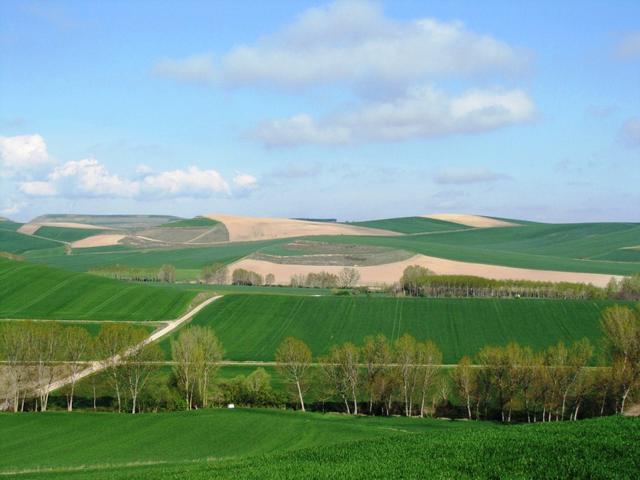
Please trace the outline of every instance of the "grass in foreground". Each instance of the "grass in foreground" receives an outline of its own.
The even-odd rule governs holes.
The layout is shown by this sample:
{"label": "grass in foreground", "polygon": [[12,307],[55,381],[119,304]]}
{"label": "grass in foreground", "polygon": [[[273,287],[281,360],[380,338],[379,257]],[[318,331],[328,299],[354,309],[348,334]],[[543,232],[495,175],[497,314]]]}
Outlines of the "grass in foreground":
{"label": "grass in foreground", "polygon": [[[298,297],[282,295],[227,295],[204,309],[192,319],[191,324],[212,326],[226,349],[226,359],[273,361],[275,350],[286,336],[298,337],[307,343],[315,355],[326,354],[331,346],[347,341],[359,344],[365,336],[381,333],[393,340],[407,332],[420,340],[433,339],[444,353],[444,363],[455,363],[464,355],[474,355],[485,345],[506,345],[510,340],[540,350],[561,340],[567,343],[586,337],[598,346],[601,336],[599,324],[601,311],[613,303],[605,301],[544,300],[530,299],[433,299],[366,297]],[[169,338],[162,342],[168,350]]]}
{"label": "grass in foreground", "polygon": [[[349,441],[393,435],[417,431],[435,431],[443,429],[467,429],[475,426],[461,422],[420,421],[406,418],[357,418],[339,415],[305,414],[288,410],[248,409],[208,409],[190,412],[130,415],[106,413],[64,413],[0,414],[0,424],[3,433],[0,437],[0,473],[15,470],[50,467],[67,468],[84,465],[126,464],[132,462],[180,462],[219,458],[240,457],[310,447],[316,448]],[[29,447],[35,444],[39,445],[37,450]]]}
{"label": "grass in foreground", "polygon": [[[3,450],[2,471],[50,466],[60,468],[40,474],[30,473],[18,478],[149,479],[197,479],[370,478],[448,478],[452,479],[503,478],[537,479],[544,478],[636,478],[640,463],[640,422],[636,419],[615,417],[564,423],[504,426],[483,423],[391,418],[355,418],[302,414],[292,412],[237,410],[137,416],[95,415],[25,415],[0,417],[1,422],[9,421],[9,435],[0,440]],[[29,442],[38,442],[39,449],[29,449]],[[96,465],[100,467],[72,470],[83,465]],[[112,423],[116,425],[102,431],[100,426]]]}
{"label": "grass in foreground", "polygon": [[17,262],[0,258],[0,318],[94,320],[161,320],[177,318],[186,308],[197,293],[191,291],[124,283],[92,275],[69,272],[26,262]]}

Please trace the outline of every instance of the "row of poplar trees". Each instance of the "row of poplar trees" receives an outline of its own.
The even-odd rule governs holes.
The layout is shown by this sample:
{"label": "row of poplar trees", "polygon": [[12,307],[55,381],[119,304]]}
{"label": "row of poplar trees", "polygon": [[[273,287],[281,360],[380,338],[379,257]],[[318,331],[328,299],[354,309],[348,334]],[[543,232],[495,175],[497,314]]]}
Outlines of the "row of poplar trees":
{"label": "row of poplar trees", "polygon": [[497,411],[502,421],[511,421],[515,412],[528,421],[576,420],[586,402],[601,415],[610,411],[624,413],[628,399],[640,389],[640,320],[638,311],[624,306],[614,306],[604,311],[601,324],[605,337],[604,349],[605,361],[602,366],[593,366],[595,348],[586,338],[569,345],[560,342],[539,353],[513,342],[503,347],[485,346],[473,359],[465,355],[453,368],[442,365],[442,353],[433,341],[420,342],[406,333],[392,343],[383,335],[366,337],[361,347],[349,342],[331,348],[329,354],[314,361],[309,347],[299,339],[288,337],[275,352],[278,367],[289,383],[301,409],[305,411],[304,394],[312,385],[325,393],[327,399],[339,399],[347,413],[391,414],[398,411],[407,416],[432,414],[439,402],[447,402],[453,392],[469,419],[492,418],[492,413]]}

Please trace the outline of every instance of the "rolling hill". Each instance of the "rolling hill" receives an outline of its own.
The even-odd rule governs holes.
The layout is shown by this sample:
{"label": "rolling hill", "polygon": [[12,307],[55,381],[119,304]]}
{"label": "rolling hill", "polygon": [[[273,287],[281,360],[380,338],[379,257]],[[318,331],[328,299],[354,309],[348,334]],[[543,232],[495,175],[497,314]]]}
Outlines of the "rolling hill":
{"label": "rolling hill", "polygon": [[176,318],[185,310],[196,294],[190,291],[148,286],[139,284],[129,284],[81,273],[73,273],[51,267],[0,258],[0,318],[94,320],[164,320]]}

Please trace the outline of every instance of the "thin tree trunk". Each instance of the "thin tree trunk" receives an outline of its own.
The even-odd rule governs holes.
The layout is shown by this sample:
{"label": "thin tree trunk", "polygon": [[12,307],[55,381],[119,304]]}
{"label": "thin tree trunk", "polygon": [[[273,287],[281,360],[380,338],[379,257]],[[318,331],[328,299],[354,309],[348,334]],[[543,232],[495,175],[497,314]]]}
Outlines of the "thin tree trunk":
{"label": "thin tree trunk", "polygon": [[301,405],[301,409],[304,413],[306,411],[302,393],[301,390],[301,388],[299,380],[296,380],[296,384],[298,392],[300,404]]}

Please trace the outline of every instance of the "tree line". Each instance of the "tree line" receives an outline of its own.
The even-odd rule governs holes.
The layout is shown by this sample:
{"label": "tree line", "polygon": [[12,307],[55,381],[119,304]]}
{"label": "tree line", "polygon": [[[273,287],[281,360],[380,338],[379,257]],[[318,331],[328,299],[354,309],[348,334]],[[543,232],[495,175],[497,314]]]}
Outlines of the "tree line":
{"label": "tree line", "polygon": [[406,333],[393,342],[382,335],[366,337],[361,347],[349,342],[331,348],[329,354],[317,359],[318,370],[311,369],[312,356],[309,347],[299,339],[286,338],[275,354],[278,366],[300,408],[305,411],[304,393],[314,382],[325,399],[339,399],[346,413],[360,414],[364,404],[366,413],[388,415],[399,413],[408,416],[434,414],[439,406],[449,405],[454,398],[464,409],[465,416],[470,419],[489,419],[497,415],[503,421],[511,421],[514,414],[527,421],[576,420],[587,405],[589,415],[602,415],[609,412],[624,413],[628,399],[640,390],[640,316],[638,311],[622,306],[613,306],[603,313],[601,324],[605,339],[603,364],[591,369],[595,348],[586,338],[569,345],[560,342],[539,353],[513,342],[505,346],[486,346],[473,358],[465,356],[452,368],[442,367],[442,353],[436,344],[429,340],[422,343]]}
{"label": "tree line", "polygon": [[570,299],[601,299],[634,300],[640,299],[640,274],[635,274],[624,278],[619,281],[613,276],[605,288],[600,288],[590,284],[566,282],[548,282],[524,280],[497,280],[474,276],[460,275],[437,275],[427,268],[417,265],[407,266],[397,286],[391,290],[396,294],[403,294],[411,296],[437,297],[524,298]]}
{"label": "tree line", "polygon": [[90,273],[122,281],[149,282],[157,282],[174,283],[176,280],[176,270],[173,265],[165,264],[159,268],[153,267],[135,267],[118,265],[95,267],[89,270]]}
{"label": "tree line", "polygon": [[[67,383],[62,390],[69,412],[73,409],[76,384],[85,369],[98,357],[104,369],[100,376],[110,391],[114,410],[140,412],[140,398],[157,405],[166,397],[167,408],[193,409],[233,403],[257,406],[279,406],[289,404],[301,409],[340,409],[349,414],[425,416],[442,413],[476,419],[524,420],[529,421],[574,420],[580,417],[624,412],[631,398],[637,401],[640,388],[640,312],[618,304],[604,311],[600,322],[604,338],[601,359],[594,356],[596,349],[586,338],[568,345],[560,342],[540,352],[513,342],[505,346],[485,346],[473,357],[465,356],[454,366],[442,366],[442,352],[432,340],[420,341],[406,333],[392,342],[383,335],[367,336],[360,346],[350,342],[332,346],[326,355],[316,358],[302,339],[285,338],[275,353],[275,365],[290,394],[289,398],[273,390],[268,373],[264,369],[230,379],[219,379],[218,374],[224,351],[222,344],[211,329],[199,326],[184,328],[171,342],[171,375],[161,388],[153,388],[153,375],[165,362],[165,353],[157,343],[146,344],[147,330],[130,324],[105,323],[95,337],[91,337],[86,329],[47,321],[7,322],[0,327],[0,358],[3,362],[3,381],[0,385],[5,405],[14,411],[47,410],[50,390],[56,380],[66,377]],[[314,395],[312,406],[304,402],[311,389]],[[93,407],[96,408],[96,386],[93,374]]]}

